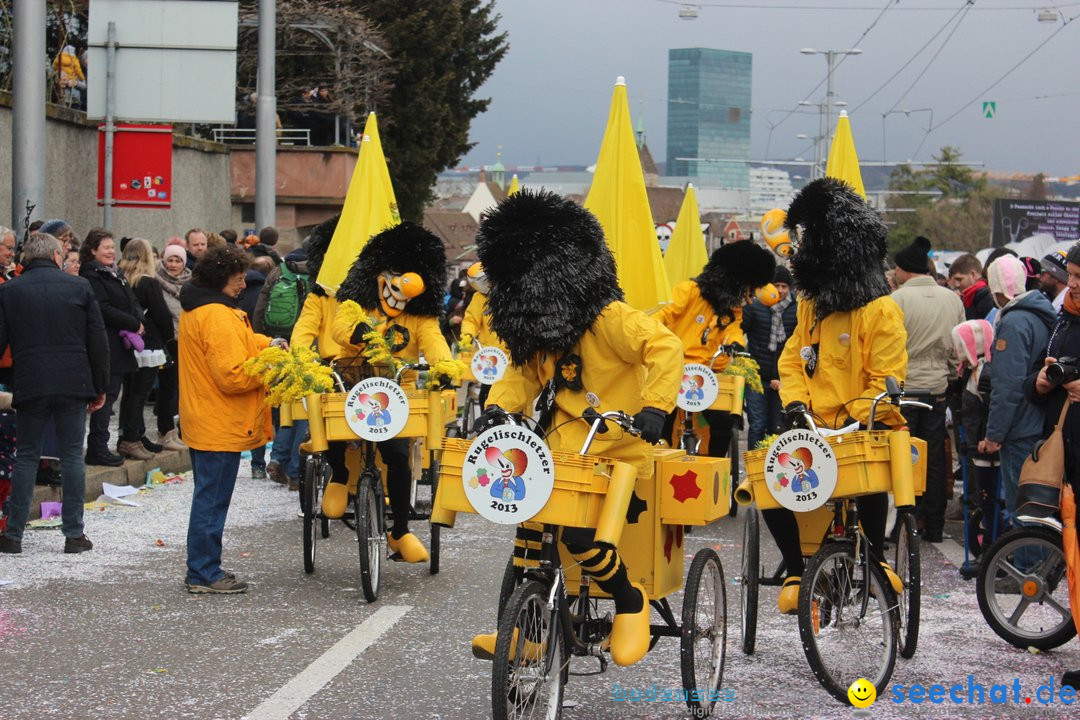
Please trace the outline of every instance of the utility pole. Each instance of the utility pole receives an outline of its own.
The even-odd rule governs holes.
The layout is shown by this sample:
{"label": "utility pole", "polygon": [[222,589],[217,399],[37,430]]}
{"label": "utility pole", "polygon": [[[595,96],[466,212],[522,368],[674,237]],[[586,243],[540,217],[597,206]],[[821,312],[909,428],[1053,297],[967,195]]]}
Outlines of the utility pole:
{"label": "utility pole", "polygon": [[46,95],[46,0],[20,0],[14,6],[12,145],[12,166],[11,221],[19,243],[25,240],[32,217],[45,218],[45,145],[46,123],[45,109]]}
{"label": "utility pole", "polygon": [[257,101],[256,108],[256,168],[255,215],[256,231],[267,226],[275,225],[276,195],[276,86],[275,63],[276,28],[276,0],[259,0]]}
{"label": "utility pole", "polygon": [[827,85],[826,100],[824,106],[824,123],[819,117],[819,134],[822,139],[819,147],[815,149],[816,169],[818,164],[822,165],[819,177],[824,175],[824,161],[828,156],[828,148],[827,144],[831,139],[832,117],[834,101],[833,74],[837,58],[846,55],[857,55],[862,53],[861,49],[855,48],[844,50],[818,50],[811,48],[805,48],[799,51],[805,55],[825,55],[827,62]]}

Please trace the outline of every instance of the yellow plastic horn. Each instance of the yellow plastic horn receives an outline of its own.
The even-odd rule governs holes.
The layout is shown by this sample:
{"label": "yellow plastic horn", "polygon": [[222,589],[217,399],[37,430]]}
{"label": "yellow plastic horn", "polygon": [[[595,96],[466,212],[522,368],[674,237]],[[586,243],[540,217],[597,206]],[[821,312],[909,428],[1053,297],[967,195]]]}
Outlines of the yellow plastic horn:
{"label": "yellow plastic horn", "polygon": [[771,307],[780,301],[780,296],[778,290],[771,282],[755,290],[755,295],[760,302],[767,307]]}
{"label": "yellow plastic horn", "polygon": [[897,508],[914,506],[915,502],[914,489],[914,484],[911,449],[911,438],[908,430],[897,430],[889,434],[890,464],[894,502]]}
{"label": "yellow plastic horn", "polygon": [[789,233],[784,226],[786,219],[786,210],[775,208],[766,212],[762,217],[760,226],[764,240],[775,253],[782,257],[788,257],[792,252]]}
{"label": "yellow plastic horn", "polygon": [[736,503],[740,505],[747,506],[752,505],[754,498],[752,484],[749,480],[743,480],[737,487],[734,494]]}
{"label": "yellow plastic horn", "polygon": [[615,461],[607,491],[598,520],[594,537],[596,542],[617,546],[626,523],[626,513],[636,484],[637,472],[635,467],[626,463]]}

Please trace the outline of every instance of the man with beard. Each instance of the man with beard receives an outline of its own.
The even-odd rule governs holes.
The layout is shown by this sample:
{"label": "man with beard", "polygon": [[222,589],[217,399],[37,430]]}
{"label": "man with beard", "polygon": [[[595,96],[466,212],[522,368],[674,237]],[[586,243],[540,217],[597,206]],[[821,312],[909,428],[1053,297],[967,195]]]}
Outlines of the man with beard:
{"label": "man with beard", "polygon": [[[751,242],[735,242],[721,247],[714,251],[700,276],[677,284],[673,290],[673,301],[663,307],[657,318],[681,339],[684,349],[684,363],[712,364],[713,371],[722,372],[730,361],[730,356],[722,355],[713,362],[712,357],[721,346],[737,345],[745,348],[747,341],[742,325],[744,305],[752,291],[770,282],[774,274],[775,260],[770,252]],[[727,458],[732,436],[732,416],[728,411],[704,410],[703,414],[709,426],[708,456]],[[665,437],[670,438],[675,416],[672,412],[665,427]]]}
{"label": "man with beard", "polygon": [[[597,219],[582,207],[551,192],[522,190],[500,203],[484,220],[477,235],[478,254],[490,284],[489,302],[491,328],[511,352],[511,367],[493,387],[477,430],[502,420],[505,412],[530,412],[533,398],[551,450],[578,453],[591,424],[579,419],[588,413],[620,410],[632,414],[641,439],[624,432],[597,436],[589,452],[635,465],[639,478],[652,477],[652,453],[647,443],[658,443],[667,414],[673,408],[682,375],[682,345],[659,321],[626,304],[617,282],[614,260]],[[593,530],[564,527],[561,539],[584,573],[614,599],[616,611],[610,638],[611,658],[622,667],[640,661],[649,648],[649,601],[643,586],[632,582],[616,548],[595,542]],[[495,634],[474,637],[473,654],[486,660],[494,657]],[[518,528],[520,533],[536,532],[530,528]]]}
{"label": "man with beard", "polygon": [[[878,216],[845,182],[824,177],[805,186],[791,203],[785,223],[795,243],[791,270],[800,293],[797,325],[779,358],[780,392],[789,422],[799,422],[803,411],[810,411],[826,426],[839,429],[857,420],[862,427],[899,427],[905,423],[898,409],[889,403],[879,406],[876,418],[869,418],[871,399],[885,390],[885,378],[905,379],[907,372],[906,334],[903,313],[890,296],[883,269],[888,230]],[[780,550],[788,571],[778,602],[781,613],[797,613],[799,586],[804,565],[795,513],[786,509],[762,510],[762,515]],[[880,493],[860,497],[855,501],[872,556],[881,563],[896,593],[903,592],[902,580],[886,564],[883,553],[888,496]]]}

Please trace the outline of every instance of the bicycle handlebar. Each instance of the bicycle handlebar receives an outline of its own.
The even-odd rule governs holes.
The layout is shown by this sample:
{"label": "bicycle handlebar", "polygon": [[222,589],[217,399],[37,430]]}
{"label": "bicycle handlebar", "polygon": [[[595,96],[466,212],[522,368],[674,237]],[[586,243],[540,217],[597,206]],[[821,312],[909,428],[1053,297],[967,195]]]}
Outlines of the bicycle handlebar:
{"label": "bicycle handlebar", "polygon": [[583,417],[587,422],[591,420],[592,424],[580,452],[584,456],[587,452],[596,434],[606,432],[606,420],[612,420],[630,435],[637,437],[641,434],[639,430],[633,426],[633,417],[622,411],[611,411],[603,413],[595,413],[595,418]]}

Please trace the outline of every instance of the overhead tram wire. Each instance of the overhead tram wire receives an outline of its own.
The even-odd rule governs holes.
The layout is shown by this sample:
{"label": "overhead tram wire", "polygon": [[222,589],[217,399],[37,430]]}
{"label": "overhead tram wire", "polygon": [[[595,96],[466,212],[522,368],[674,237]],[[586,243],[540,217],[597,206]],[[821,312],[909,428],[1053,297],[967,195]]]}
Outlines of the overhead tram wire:
{"label": "overhead tram wire", "polygon": [[889,110],[890,113],[897,108],[904,99],[925,75],[940,54],[948,44],[952,37],[960,26],[970,10],[974,6],[975,0],[967,0],[960,16],[956,21],[952,29],[924,68]]}
{"label": "overhead tram wire", "polygon": [[939,35],[944,32],[958,15],[971,5],[965,0],[961,5],[945,23],[929,38],[925,44],[921,47],[891,76],[870,95],[855,107],[849,114],[853,115],[864,106],[886,87],[926,50]]}
{"label": "overhead tram wire", "polygon": [[953,113],[940,122],[929,127],[927,131],[912,157],[916,156],[931,133],[958,116],[971,105],[978,101],[988,92],[998,85],[1047,45],[1063,30],[1080,16],[1079,14],[1062,21],[1062,25],[1055,30],[1051,35],[1037,44],[1032,50],[992,83],[974,95],[972,99],[962,105]]}
{"label": "overhead tram wire", "polygon": [[[868,11],[878,9],[873,6],[810,5],[775,4],[715,2],[699,2],[692,0],[655,0],[658,2],[675,5],[691,5],[695,7],[713,7],[729,9],[766,10],[788,10],[839,11],[843,12],[858,11]],[[974,9],[978,11],[1035,11],[1047,6],[1057,9],[1080,6],[1080,2],[1061,3],[1044,2],[1031,5],[982,5]],[[895,10],[904,11],[949,11],[947,7],[920,5],[899,5]]]}

